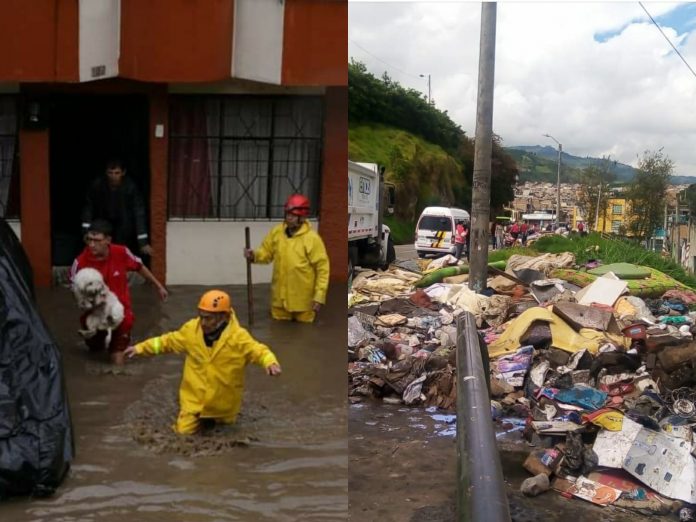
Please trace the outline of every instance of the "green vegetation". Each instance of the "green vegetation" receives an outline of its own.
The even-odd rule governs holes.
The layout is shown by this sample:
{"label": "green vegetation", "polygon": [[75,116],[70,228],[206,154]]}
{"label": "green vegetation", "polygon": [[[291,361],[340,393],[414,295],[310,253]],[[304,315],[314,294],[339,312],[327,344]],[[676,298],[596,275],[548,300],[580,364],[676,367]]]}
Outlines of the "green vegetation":
{"label": "green vegetation", "polygon": [[489,251],[488,260],[489,263],[499,261],[506,261],[513,255],[536,256],[538,255],[538,252],[529,247],[513,247],[511,248],[507,248],[491,251]]}
{"label": "green vegetation", "polygon": [[[412,241],[413,225],[423,208],[434,205],[451,206],[470,209],[474,158],[474,141],[466,136],[463,130],[449,118],[446,111],[441,111],[433,104],[429,104],[419,91],[403,88],[386,75],[377,78],[368,72],[363,64],[351,61],[349,68],[349,159],[358,162],[379,163],[385,167],[385,179],[396,186],[395,216],[388,223],[395,229],[394,242]],[[513,159],[503,150],[500,138],[494,137],[491,171],[491,216],[499,215],[506,204],[512,200],[517,167]]]}
{"label": "green vegetation", "polygon": [[[525,181],[557,183],[557,160],[549,159],[530,151],[514,148],[505,148],[505,152],[509,154],[516,162],[518,166],[520,174],[520,181]],[[562,183],[574,183],[578,182],[580,175],[580,170],[562,163],[561,176]]]}
{"label": "green vegetation", "polygon": [[625,262],[654,268],[691,287],[696,289],[696,277],[690,275],[679,265],[670,258],[664,258],[658,253],[647,250],[639,244],[634,241],[602,238],[600,234],[594,233],[585,236],[573,234],[567,238],[556,235],[548,235],[533,243],[530,255],[538,255],[538,253],[555,253],[570,252],[575,255],[577,264],[582,265],[591,259],[599,259],[605,264]]}
{"label": "green vegetation", "polygon": [[414,237],[416,222],[414,221],[404,221],[397,219],[393,216],[388,216],[383,219],[385,224],[390,227],[392,240],[395,244],[400,245],[412,243],[414,242]]}
{"label": "green vegetation", "polygon": [[629,185],[625,195],[633,210],[634,217],[628,224],[629,231],[635,236],[641,239],[645,239],[653,235],[654,231],[661,225],[663,217],[667,190],[674,167],[674,163],[660,150],[655,152],[645,151],[643,157],[640,159],[636,176]]}

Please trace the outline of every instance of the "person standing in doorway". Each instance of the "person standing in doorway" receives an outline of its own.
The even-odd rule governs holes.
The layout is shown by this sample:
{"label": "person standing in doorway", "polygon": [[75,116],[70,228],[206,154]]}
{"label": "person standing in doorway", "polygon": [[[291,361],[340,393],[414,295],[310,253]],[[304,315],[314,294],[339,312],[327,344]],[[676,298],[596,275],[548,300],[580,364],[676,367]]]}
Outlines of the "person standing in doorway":
{"label": "person standing in doorway", "polygon": [[[136,256],[125,246],[111,243],[111,227],[108,222],[101,220],[95,220],[90,226],[85,236],[86,246],[83,251],[73,262],[70,273],[71,282],[79,270],[83,268],[93,268],[100,272],[106,285],[113,292],[124,307],[124,319],[112,334],[108,348],[112,364],[120,365],[124,364],[124,353],[130,342],[130,335],[135,318],[131,306],[131,300],[127,276],[128,271],[134,271],[140,274],[156,288],[161,299],[165,300],[169,293],[142,262],[140,258]],[[103,330],[85,341],[90,351],[103,350],[108,331]],[[85,327],[85,315],[81,319],[81,328]]]}
{"label": "person standing in doorway", "polygon": [[112,227],[112,239],[115,244],[125,245],[133,251],[148,256],[152,256],[152,249],[149,243],[145,206],[141,195],[135,183],[127,175],[123,164],[118,158],[107,162],[105,174],[94,180],[87,193],[85,204],[82,211],[82,223],[83,233],[87,232],[93,220],[102,219],[108,221]]}
{"label": "person standing in doorway", "polygon": [[244,256],[252,262],[262,264],[273,263],[271,316],[277,320],[292,320],[300,322],[310,323],[314,321],[317,313],[325,302],[328,288],[329,270],[329,261],[323,241],[307,221],[310,210],[310,201],[306,196],[299,194],[289,196],[284,206],[285,214],[284,222],[277,225],[269,232],[258,249],[244,249]]}

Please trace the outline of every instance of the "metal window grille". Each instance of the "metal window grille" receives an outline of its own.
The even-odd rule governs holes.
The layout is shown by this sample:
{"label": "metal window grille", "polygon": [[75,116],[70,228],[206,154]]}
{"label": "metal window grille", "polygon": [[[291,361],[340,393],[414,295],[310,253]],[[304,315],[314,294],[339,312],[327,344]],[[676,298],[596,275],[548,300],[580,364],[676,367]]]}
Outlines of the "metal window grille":
{"label": "metal window grille", "polygon": [[612,208],[612,213],[615,215],[622,215],[623,213],[623,205],[613,205]]}
{"label": "metal window grille", "polygon": [[19,218],[20,211],[19,206],[19,172],[18,149],[18,97],[13,95],[0,95],[0,217],[9,218]]}
{"label": "metal window grille", "polygon": [[169,150],[169,217],[174,219],[197,220],[217,220],[282,219],[284,202],[291,193],[307,194],[313,204],[309,215],[315,216],[318,205],[323,135],[323,99],[319,97],[293,96],[259,97],[253,96],[176,96],[171,98]]}

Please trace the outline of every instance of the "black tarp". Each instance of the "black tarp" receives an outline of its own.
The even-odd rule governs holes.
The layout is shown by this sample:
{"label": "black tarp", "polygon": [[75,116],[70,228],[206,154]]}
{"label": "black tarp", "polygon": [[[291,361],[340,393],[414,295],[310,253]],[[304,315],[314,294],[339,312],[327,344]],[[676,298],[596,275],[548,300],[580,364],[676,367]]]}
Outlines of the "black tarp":
{"label": "black tarp", "polygon": [[26,495],[44,496],[52,494],[59,485],[67,472],[74,455],[73,431],[63,374],[60,351],[38,312],[34,297],[31,267],[20,243],[7,223],[0,217],[0,498],[12,495]]}

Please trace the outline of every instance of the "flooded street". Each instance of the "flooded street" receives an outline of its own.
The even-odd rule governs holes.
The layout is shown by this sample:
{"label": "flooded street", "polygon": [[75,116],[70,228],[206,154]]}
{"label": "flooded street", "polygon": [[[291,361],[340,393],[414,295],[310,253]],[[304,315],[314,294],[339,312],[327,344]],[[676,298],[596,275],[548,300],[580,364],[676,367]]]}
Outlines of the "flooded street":
{"label": "flooded street", "polygon": [[[366,401],[349,406],[349,431],[350,471],[349,491],[350,521],[406,522],[456,522],[457,468],[456,417],[450,413],[431,408],[426,409]],[[519,491],[520,484],[531,475],[521,466],[531,449],[520,437],[519,429],[510,421],[502,425],[496,423],[496,432],[510,508],[511,519],[515,522],[564,522],[571,513],[575,522],[594,522],[598,520],[616,522],[659,520],[670,520],[670,517],[646,516],[612,507],[602,508],[576,498],[568,499],[553,491],[548,491],[536,497],[525,497]]]}
{"label": "flooded street", "polygon": [[[348,465],[345,358],[342,346],[345,338],[345,287],[334,284],[316,325],[272,322],[268,314],[269,286],[255,286],[255,323],[250,332],[276,352],[284,374],[270,379],[259,366],[248,366],[244,403],[237,424],[192,437],[177,437],[170,429],[178,410],[177,395],[184,358],[174,355],[135,359],[117,370],[105,363],[106,357],[94,358],[84,349],[76,331],[78,312],[70,292],[62,287],[38,292],[40,310],[63,354],[64,370],[73,420],[76,454],[70,473],[53,497],[46,499],[13,498],[0,505],[1,520],[24,521],[149,521],[170,520],[194,521],[233,520],[282,521],[311,520],[322,521],[345,520],[348,507]],[[134,341],[174,329],[195,315],[198,298],[208,287],[186,286],[172,287],[169,301],[161,304],[151,286],[136,286],[132,288],[135,317]],[[246,287],[221,287],[230,293],[241,324],[247,328]]]}

